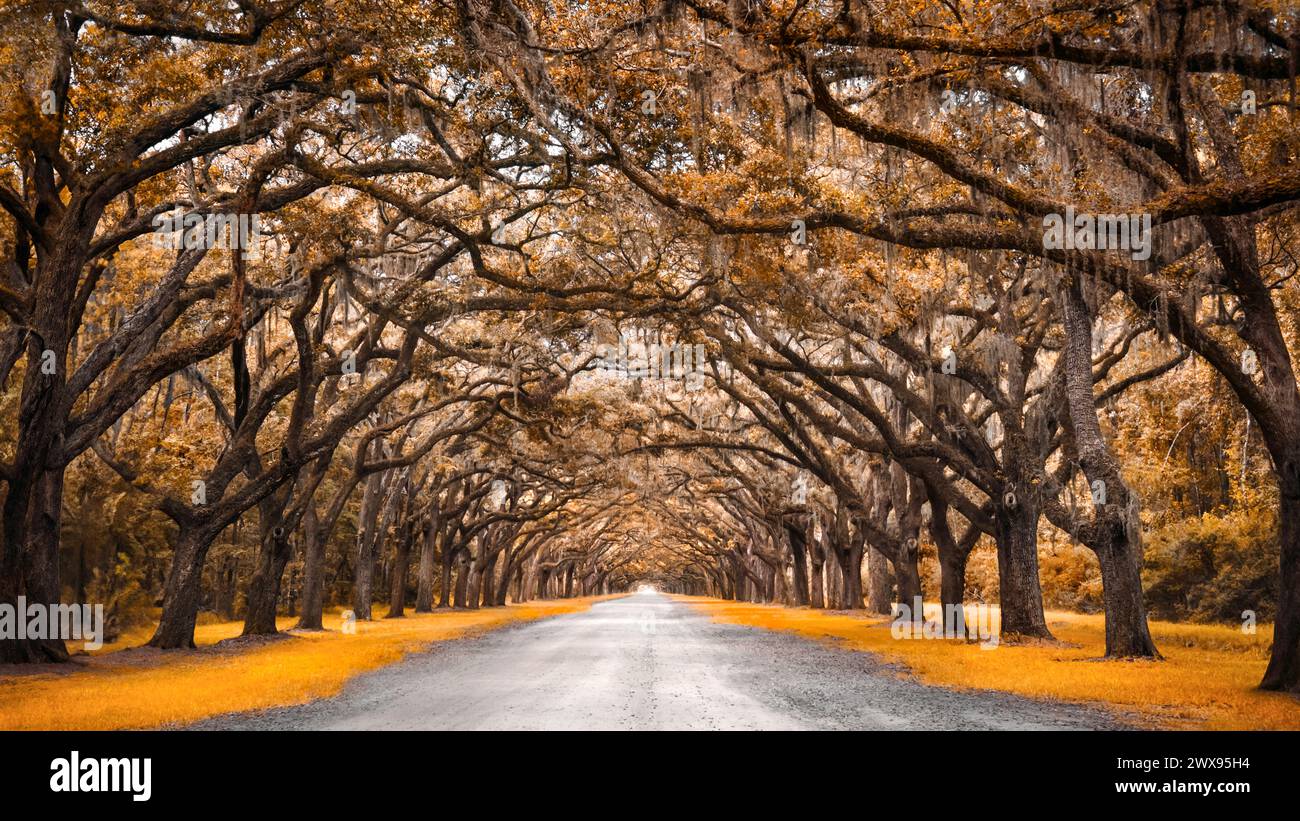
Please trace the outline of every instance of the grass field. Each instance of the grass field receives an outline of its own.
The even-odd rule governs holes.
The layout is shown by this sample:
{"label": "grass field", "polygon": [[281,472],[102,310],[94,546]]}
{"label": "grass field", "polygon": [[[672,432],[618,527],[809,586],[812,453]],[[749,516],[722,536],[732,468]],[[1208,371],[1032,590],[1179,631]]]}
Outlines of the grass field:
{"label": "grass field", "polygon": [[[894,639],[887,617],[698,598],[679,597],[718,621],[790,632],[856,650],[871,651],[906,666],[921,682],[958,688],[1001,690],[1032,697],[1099,703],[1136,715],[1143,724],[1188,729],[1300,729],[1300,698],[1255,690],[1266,666],[1272,634],[1272,625],[1261,625],[1253,636],[1228,626],[1151,622],[1151,632],[1164,661],[1104,661],[1104,617],[1049,610],[1046,619],[1059,644],[1001,645],[991,649],[955,640]],[[938,618],[937,608],[927,607],[927,617]]]}
{"label": "grass field", "polygon": [[[216,643],[239,636],[242,622],[206,623],[196,627],[196,651],[160,651],[141,646],[153,632],[148,626],[128,633],[90,656],[78,656],[71,665],[45,665],[34,672],[11,667],[0,673],[0,730],[97,730],[153,728],[177,725],[229,712],[298,704],[335,695],[351,677],[396,661],[435,642],[454,639],[514,623],[584,610],[599,598],[531,602],[474,611],[460,610],[408,615],[402,619],[382,620],[383,608],[376,609],[376,621],[358,623],[355,635],[340,632],[341,617],[336,613],[325,615],[326,632],[284,634],[275,638]],[[280,629],[289,629],[297,619],[280,619]]]}

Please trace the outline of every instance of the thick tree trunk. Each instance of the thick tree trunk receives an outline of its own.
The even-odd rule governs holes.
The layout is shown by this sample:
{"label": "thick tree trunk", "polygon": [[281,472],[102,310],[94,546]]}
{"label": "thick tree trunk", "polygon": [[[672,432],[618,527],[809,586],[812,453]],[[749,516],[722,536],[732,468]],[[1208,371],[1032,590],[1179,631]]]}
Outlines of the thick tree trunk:
{"label": "thick tree trunk", "polygon": [[492,607],[496,605],[496,598],[495,575],[499,557],[499,554],[494,554],[489,558],[483,571],[481,584],[482,590],[482,607]]}
{"label": "thick tree trunk", "polygon": [[519,603],[527,601],[531,594],[531,586],[535,573],[535,563],[521,564],[516,570],[516,576],[515,589],[512,595],[512,599],[515,603]]}
{"label": "thick tree trunk", "polygon": [[454,594],[453,607],[458,608],[465,608],[467,599],[467,588],[472,567],[463,549],[458,551],[455,558],[456,570],[456,580],[454,588]]}
{"label": "thick tree trunk", "polygon": [[892,611],[893,582],[886,556],[874,546],[869,546],[867,560],[868,583],[867,598],[867,608],[869,612],[884,615],[890,615]]}
{"label": "thick tree trunk", "polygon": [[811,568],[810,576],[811,580],[810,598],[809,602],[811,607],[818,609],[825,609],[824,582],[824,575],[823,571],[824,557],[818,548],[810,545],[809,551]]}
{"label": "thick tree trunk", "polygon": [[374,567],[375,557],[373,551],[373,542],[363,542],[358,545],[357,558],[358,563],[354,570],[353,603],[354,616],[358,620],[371,620],[373,616],[372,608],[374,592]]}
{"label": "thick tree trunk", "polygon": [[[894,566],[899,602],[913,608],[917,599],[923,597],[919,568],[919,547],[915,537],[910,537],[898,546]],[[923,621],[924,613],[912,612],[913,620]]]}
{"label": "thick tree trunk", "polygon": [[1160,657],[1148,629],[1138,556],[1132,549],[1132,542],[1121,533],[1112,533],[1114,538],[1110,547],[1095,549],[1101,569],[1105,615],[1106,656],[1114,658]]}
{"label": "thick tree trunk", "polygon": [[171,568],[166,584],[161,619],[148,645],[162,649],[194,648],[193,634],[201,599],[203,568],[207,552],[219,531],[194,526],[183,527],[178,535]]}
{"label": "thick tree trunk", "polygon": [[441,588],[438,608],[447,608],[451,606],[451,596],[453,591],[452,574],[457,551],[449,546],[444,545],[441,566]]}
{"label": "thick tree trunk", "polygon": [[420,613],[432,612],[436,563],[437,519],[436,515],[431,515],[425,523],[418,566],[417,593],[415,612]]}
{"label": "thick tree trunk", "polygon": [[920,623],[925,621],[923,607],[917,607],[917,603],[924,599],[919,570],[920,536],[925,500],[924,486],[919,479],[908,474],[899,463],[892,463],[887,473],[890,490],[899,536],[892,558],[899,602],[909,608],[913,621]]}
{"label": "thick tree trunk", "polygon": [[733,580],[729,573],[723,568],[713,574],[715,584],[720,591],[719,596],[725,600],[732,601],[736,600]]}
{"label": "thick tree trunk", "polygon": [[[28,605],[58,605],[61,600],[59,573],[59,534],[61,525],[64,470],[60,469],[41,472],[30,486],[24,487],[22,482],[13,482],[6,490],[19,495],[29,488],[31,496],[26,506],[16,505],[12,515],[27,515],[23,529],[26,549],[20,550],[21,545],[10,546],[5,544],[4,579],[0,583],[0,601],[16,608],[18,595],[24,596]],[[41,639],[7,639],[0,642],[0,663],[20,663],[64,662],[70,657],[62,638]],[[6,497],[6,517],[11,514]]]}
{"label": "thick tree trunk", "polygon": [[[64,435],[67,428],[67,414],[74,404],[68,395],[69,347],[76,330],[78,283],[88,257],[86,253],[107,203],[78,194],[71,196],[57,219],[42,206],[36,213],[48,233],[49,248],[32,261],[28,299],[30,314],[26,322],[26,369],[19,397],[12,461],[5,490],[5,502],[0,511],[0,602],[15,607],[21,594],[31,603],[55,605],[62,599],[58,565],[64,476]],[[0,662],[30,663],[67,661],[68,651],[62,640],[0,640]],[[50,163],[39,155],[34,169],[36,179],[53,179]],[[41,366],[48,351],[54,357],[52,374]]]}
{"label": "thick tree trunk", "polygon": [[[514,569],[513,590],[511,597],[512,601],[516,603],[527,601],[527,588],[525,580],[526,570],[525,566],[519,566]],[[506,603],[503,596],[501,603],[503,605]]]}
{"label": "thick tree trunk", "polygon": [[[1281,548],[1281,571],[1280,588],[1270,661],[1260,685],[1261,689],[1287,691],[1300,693],[1300,482],[1293,473],[1282,473],[1279,482],[1279,524]],[[1280,463],[1293,468],[1300,464],[1300,453]]]}
{"label": "thick tree trunk", "polygon": [[[932,488],[927,487],[927,494],[931,504],[930,533],[936,545],[940,568],[940,597],[945,627],[951,623],[957,637],[966,637],[970,635],[965,621],[964,600],[967,564],[971,550],[977,542],[981,531],[971,523],[959,544],[953,534],[948,521],[948,503]],[[949,612],[956,613],[950,622]]]}
{"label": "thick tree trunk", "polygon": [[[308,509],[313,508],[313,499],[326,470],[328,460],[320,461],[308,472],[299,472],[296,479],[264,498],[260,503],[260,541],[254,572],[249,585],[248,608],[242,635],[267,635],[277,633],[276,617],[286,568],[292,558],[291,534],[301,526]],[[292,576],[288,591],[288,616],[294,616]],[[323,542],[319,534],[313,534],[312,540]],[[291,507],[289,502],[295,499],[295,488],[299,496]]]}
{"label": "thick tree trunk", "polygon": [[276,618],[278,601],[284,569],[291,556],[289,535],[285,527],[277,522],[271,528],[257,554],[257,563],[249,584],[247,607],[242,635],[269,635],[277,632]]}
{"label": "thick tree trunk", "polygon": [[302,600],[302,612],[295,629],[302,630],[323,630],[325,542],[324,534],[320,532],[320,525],[314,504],[309,503],[303,517],[304,548]]}
{"label": "thick tree trunk", "polygon": [[[61,598],[59,555],[63,501],[64,469],[43,471],[36,485],[36,500],[28,526],[29,548],[27,580],[28,602],[42,602],[52,605],[60,604]],[[48,661],[64,661],[69,656],[63,639],[48,638],[39,642],[41,652]]]}
{"label": "thick tree trunk", "polygon": [[399,618],[404,616],[410,550],[414,536],[414,525],[408,525],[402,529],[402,533],[397,542],[390,584],[390,607],[386,618]]}
{"label": "thick tree trunk", "polygon": [[353,571],[354,576],[353,591],[353,610],[356,620],[371,620],[372,614],[374,556],[371,550],[373,543],[368,539],[359,536],[357,545],[356,558],[356,565]]}
{"label": "thick tree trunk", "polygon": [[864,544],[861,538],[855,536],[850,541],[846,549],[837,551],[837,559],[843,579],[844,593],[841,605],[844,609],[855,610],[864,608],[862,583],[861,576]]}
{"label": "thick tree trunk", "polygon": [[438,517],[431,513],[425,522],[420,541],[420,564],[416,574],[415,613],[433,613],[433,582],[435,570],[437,566],[438,536]]}
{"label": "thick tree trunk", "polygon": [[501,607],[505,606],[507,602],[507,594],[512,585],[516,572],[510,557],[506,557],[503,561],[500,576],[499,583],[496,587],[495,594],[492,602],[492,606]]}
{"label": "thick tree trunk", "polygon": [[[1242,315],[1238,334],[1258,359],[1259,378],[1243,381],[1239,363],[1231,353],[1217,365],[1259,426],[1273,463],[1279,494],[1279,535],[1280,571],[1278,604],[1270,661],[1259,687],[1300,693],[1300,387],[1274,297],[1262,269],[1255,226],[1245,217],[1210,217],[1202,220],[1217,256],[1226,273],[1225,282],[1232,283]],[[1220,109],[1206,104],[1203,109],[1221,167],[1239,180],[1247,177],[1229,123]]]}
{"label": "thick tree trunk", "polygon": [[477,558],[467,563],[466,570],[469,577],[465,598],[463,600],[463,606],[469,609],[479,609],[482,597],[484,572]]}
{"label": "thick tree trunk", "polygon": [[[74,235],[56,237],[58,245],[33,268],[31,315],[26,350],[27,367],[20,393],[12,470],[7,483],[0,530],[0,602],[16,608],[18,595],[24,596],[29,604],[58,605],[61,595],[58,573],[58,553],[64,468],[47,469],[53,455],[59,455],[67,417],[58,411],[64,402],[68,369],[68,310],[75,294],[82,259],[77,256],[95,230],[93,224],[68,227]],[[0,662],[21,663],[62,662],[69,658],[62,640],[0,640]],[[46,350],[54,353],[54,373],[46,374],[40,365]],[[86,216],[97,222],[98,212]]]}
{"label": "thick tree trunk", "polygon": [[825,609],[823,566],[825,562],[825,551],[816,534],[816,526],[815,519],[810,519],[807,532],[807,550],[810,562],[810,579],[811,583],[810,596],[810,606],[817,609]]}
{"label": "thick tree trunk", "polygon": [[[22,578],[24,553],[22,543],[25,538],[25,525],[19,523],[19,518],[25,518],[29,490],[24,481],[19,479],[9,482],[5,489],[6,493],[3,517],[4,538],[0,542],[0,604],[17,611],[19,596],[26,594]],[[29,663],[42,660],[35,657],[29,652],[30,646],[25,642],[5,640],[0,642],[0,663]]]}
{"label": "thick tree trunk", "polygon": [[964,611],[965,578],[968,556],[962,555],[940,556],[940,598],[944,625],[949,624],[948,613],[953,611],[955,615],[951,622],[958,638],[969,636]]}
{"label": "thick tree trunk", "polygon": [[1092,315],[1084,298],[1081,279],[1076,273],[1066,285],[1062,301],[1066,336],[1066,395],[1070,426],[1079,463],[1094,493],[1094,511],[1092,523],[1085,527],[1085,542],[1098,557],[1102,575],[1107,657],[1159,657],[1148,628],[1140,572],[1142,556],[1138,499],[1122,478],[1119,462],[1104,439],[1096,414],[1092,368]]}
{"label": "thick tree trunk", "polygon": [[1001,613],[1000,634],[1004,637],[1020,637],[1051,639],[1052,635],[1046,626],[1038,567],[1037,536],[1039,509],[1029,492],[1013,499],[1004,498],[996,511],[996,538],[998,558],[1000,609]]}
{"label": "thick tree trunk", "polygon": [[361,509],[361,520],[357,538],[356,563],[354,569],[353,608],[357,620],[370,620],[372,616],[373,582],[374,566],[381,525],[379,521],[383,487],[382,474],[376,473],[367,478]]}
{"label": "thick tree trunk", "polygon": [[807,571],[806,548],[806,537],[802,530],[787,521],[785,528],[792,558],[792,574],[791,591],[793,595],[793,605],[798,606],[807,606],[809,602],[809,584]]}
{"label": "thick tree trunk", "polygon": [[826,596],[828,609],[837,610],[844,609],[842,598],[844,584],[841,571],[839,556],[841,549],[838,545],[832,545],[828,551],[831,555],[831,561],[825,562],[824,567]]}

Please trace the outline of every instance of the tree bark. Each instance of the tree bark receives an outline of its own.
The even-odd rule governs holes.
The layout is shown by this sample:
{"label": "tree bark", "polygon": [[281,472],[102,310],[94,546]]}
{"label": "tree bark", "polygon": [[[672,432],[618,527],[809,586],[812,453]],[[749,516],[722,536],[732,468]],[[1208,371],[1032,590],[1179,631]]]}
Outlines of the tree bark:
{"label": "tree bark", "polygon": [[912,621],[924,622],[924,614],[914,606],[918,599],[924,599],[919,570],[919,546],[915,537],[909,537],[897,546],[893,567],[897,584],[898,602],[911,608]]}
{"label": "tree bark", "polygon": [[964,611],[964,603],[966,572],[970,552],[979,539],[980,531],[974,524],[970,524],[960,543],[954,537],[948,522],[948,505],[941,495],[927,488],[931,506],[930,533],[936,544],[940,567],[940,597],[945,627],[950,623],[948,615],[950,611],[955,613],[951,623],[957,637],[969,637]]}
{"label": "tree bark", "polygon": [[[18,595],[23,595],[28,604],[58,605],[61,600],[58,551],[62,512],[62,495],[64,469],[41,471],[30,485],[31,498],[25,510],[15,511],[13,515],[27,514],[24,528],[26,541],[25,550],[18,549],[23,545],[4,545],[5,557],[0,592],[0,601],[16,608]],[[69,657],[64,641],[56,638],[12,640],[0,641],[0,663],[34,663],[67,661]],[[9,483],[7,490],[12,494],[24,493],[23,481]],[[11,512],[6,510],[6,525]]]}
{"label": "tree bark", "polygon": [[886,556],[872,544],[868,549],[867,563],[868,579],[868,594],[867,609],[872,613],[884,615],[890,615],[893,611],[891,605],[894,585],[889,568]]}
{"label": "tree bark", "polygon": [[234,605],[238,581],[238,561],[236,557],[228,554],[223,559],[220,566],[215,606],[218,617],[225,621],[232,621],[235,617]]}
{"label": "tree bark", "polygon": [[825,609],[823,565],[825,561],[825,553],[820,541],[816,536],[816,530],[815,517],[811,517],[808,526],[807,548],[811,566],[810,571],[811,586],[810,595],[810,606],[816,609]]}
{"label": "tree bark", "polygon": [[499,554],[495,553],[488,558],[482,574],[482,607],[492,607],[496,605],[495,573],[498,562]]}
{"label": "tree bark", "polygon": [[999,579],[999,596],[1001,616],[1000,632],[1003,637],[1053,638],[1046,625],[1038,568],[1037,545],[1039,507],[1028,491],[1015,495],[1013,490],[1011,498],[1005,495],[996,508],[995,516]]}
{"label": "tree bark", "polygon": [[402,534],[397,541],[390,584],[390,607],[386,618],[400,618],[404,616],[410,551],[414,537],[415,530],[414,523],[408,523],[402,530]]}
{"label": "tree bark", "polygon": [[451,598],[453,590],[452,575],[453,563],[456,559],[457,550],[444,542],[441,563],[441,584],[439,608],[447,608],[451,606]]}
{"label": "tree bark", "polygon": [[[469,609],[479,609],[483,592],[484,569],[481,565],[480,559],[476,557],[467,563],[465,571],[469,576],[465,597],[463,601],[463,606]],[[482,551],[484,546],[480,545],[478,550]]]}
{"label": "tree bark", "polygon": [[456,580],[454,588],[454,596],[453,607],[458,608],[466,608],[467,590],[471,568],[465,549],[458,549],[455,556],[456,572]]}
{"label": "tree bark", "polygon": [[1084,298],[1081,279],[1077,273],[1067,283],[1062,305],[1066,330],[1066,395],[1070,427],[1080,466],[1091,487],[1097,489],[1092,523],[1084,527],[1086,543],[1098,557],[1102,575],[1107,657],[1159,657],[1149,632],[1140,574],[1142,554],[1138,498],[1123,480],[1118,461],[1105,441],[1096,414],[1092,368],[1092,314]]}
{"label": "tree bark", "polygon": [[324,569],[325,559],[325,545],[314,503],[309,503],[303,517],[304,558],[303,566],[302,611],[295,629],[304,630],[323,630]]}
{"label": "tree bark", "polygon": [[856,534],[851,540],[846,549],[837,550],[837,558],[843,580],[844,590],[842,605],[843,609],[856,610],[864,608],[863,593],[861,575],[863,556],[863,541]]}
{"label": "tree bark", "polygon": [[432,512],[425,521],[418,568],[417,598],[415,612],[420,613],[432,612],[436,562],[436,545],[438,528],[436,512]]}
{"label": "tree bark", "polygon": [[809,606],[809,585],[807,571],[806,548],[806,535],[803,530],[790,521],[783,523],[792,558],[792,574],[791,591],[793,595],[793,605],[798,606]]}
{"label": "tree bark", "polygon": [[372,616],[373,579],[376,544],[379,538],[379,520],[382,494],[382,474],[376,473],[367,478],[361,509],[361,525],[358,529],[356,559],[354,570],[353,609],[356,620],[370,620]]}
{"label": "tree bark", "polygon": [[268,537],[268,547],[258,551],[257,564],[249,584],[247,608],[242,635],[269,635],[277,632],[276,619],[281,578],[292,553],[287,531],[278,525]]}
{"label": "tree bark", "polygon": [[[1261,689],[1300,692],[1300,483],[1293,474],[1280,476],[1279,523],[1281,550],[1281,580],[1272,651],[1269,664],[1260,685]],[[1283,464],[1300,465],[1300,452]]]}
{"label": "tree bark", "polygon": [[219,531],[196,526],[183,526],[178,535],[170,572],[165,587],[162,617],[148,645],[162,649],[188,649],[194,647],[193,635],[202,592],[202,572],[207,552]]}

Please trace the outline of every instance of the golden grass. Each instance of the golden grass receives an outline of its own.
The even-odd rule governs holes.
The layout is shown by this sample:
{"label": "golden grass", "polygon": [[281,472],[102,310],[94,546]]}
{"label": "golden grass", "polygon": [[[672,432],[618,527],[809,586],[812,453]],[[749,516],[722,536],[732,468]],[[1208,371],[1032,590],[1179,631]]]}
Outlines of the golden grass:
{"label": "golden grass", "polygon": [[[296,633],[274,640],[213,649],[213,643],[240,635],[242,622],[201,624],[196,629],[197,651],[132,650],[148,640],[152,629],[145,627],[122,636],[119,641],[56,671],[0,677],[0,730],[95,730],[152,728],[186,723],[225,713],[304,703],[337,694],[352,676],[395,662],[433,642],[458,638],[513,623],[584,610],[600,597],[556,601],[538,601],[473,611],[442,611],[431,614],[410,614],[401,619],[383,620],[384,609],[376,609],[376,621],[357,623],[357,633],[348,636],[338,631],[342,619],[337,613],[325,615],[325,633]],[[291,628],[296,618],[279,619],[281,629]]]}
{"label": "golden grass", "polygon": [[[924,683],[967,689],[992,689],[1038,698],[1097,703],[1137,715],[1151,725],[1185,729],[1300,729],[1300,699],[1286,694],[1260,692],[1255,688],[1265,669],[1272,636],[1272,625],[1261,625],[1254,636],[1228,626],[1151,622],[1152,635],[1165,661],[1104,661],[1104,617],[1049,610],[1048,625],[1061,644],[1000,645],[993,650],[954,640],[898,640],[893,638],[887,617],[677,596],[718,621],[791,632],[856,650],[871,651],[908,668]],[[927,606],[927,617],[938,618],[937,608]]]}

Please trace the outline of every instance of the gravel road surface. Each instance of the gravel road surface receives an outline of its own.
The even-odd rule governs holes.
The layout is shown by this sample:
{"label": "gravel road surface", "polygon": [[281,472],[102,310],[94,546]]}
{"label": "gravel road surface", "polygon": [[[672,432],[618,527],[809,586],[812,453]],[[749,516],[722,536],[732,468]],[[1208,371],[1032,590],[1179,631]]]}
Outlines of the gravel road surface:
{"label": "gravel road surface", "polygon": [[1120,719],[1092,707],[1034,700],[992,692],[958,692],[912,682],[870,654],[837,649],[791,635],[713,622],[686,605],[655,592],[643,592],[597,604],[587,611],[505,628],[475,638],[439,643],[429,651],[352,680],[339,696],[297,707],[225,716],[192,726],[205,729],[546,729],[1123,729]]}

